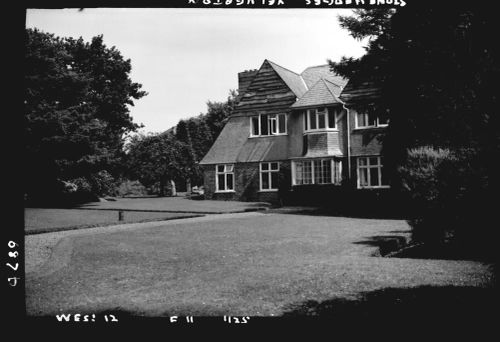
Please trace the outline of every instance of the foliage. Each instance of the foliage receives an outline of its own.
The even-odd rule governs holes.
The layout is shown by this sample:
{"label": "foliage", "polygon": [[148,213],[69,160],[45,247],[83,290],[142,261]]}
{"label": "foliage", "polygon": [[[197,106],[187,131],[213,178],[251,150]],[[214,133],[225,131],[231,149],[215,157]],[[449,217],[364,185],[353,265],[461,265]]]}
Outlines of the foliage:
{"label": "foliage", "polygon": [[[491,37],[492,32],[499,31],[500,22],[495,16],[495,12],[486,6],[474,7],[470,3],[465,7],[458,4],[451,7],[441,8],[414,3],[390,13],[371,10],[359,10],[349,18],[341,18],[342,26],[350,30],[351,35],[356,38],[369,38],[366,55],[358,59],[344,58],[338,63],[331,63],[332,69],[342,75],[350,78],[350,84],[356,86],[368,81],[380,89],[380,96],[373,104],[375,110],[389,115],[390,123],[383,140],[384,170],[397,176],[395,185],[400,185],[402,191],[408,192],[408,188],[419,187],[413,198],[418,207],[427,197],[430,213],[423,212],[416,219],[427,222],[429,230],[445,230],[452,226],[455,236],[458,231],[464,236],[488,236],[492,230],[491,225],[481,224],[481,234],[477,229],[477,222],[485,222],[491,204],[484,199],[491,186],[491,175],[499,173],[492,156],[500,155],[500,133],[498,115],[497,81],[500,75],[499,51],[500,47]],[[411,150],[423,146],[432,146],[434,151],[427,149]]]}
{"label": "foliage", "polygon": [[186,145],[189,150],[189,155],[193,157],[188,161],[190,173],[186,176],[190,178],[193,185],[198,185],[203,183],[203,173],[198,164],[203,158],[215,141],[223,128],[234,106],[237,93],[231,90],[226,102],[217,102],[207,101],[207,113],[185,120],[180,120],[177,125],[175,131],[175,138]]}
{"label": "foliage", "polygon": [[398,9],[392,16],[390,10],[358,10],[353,17],[341,17],[342,26],[350,30],[351,35],[357,38],[370,37],[366,55],[357,60],[345,58],[340,63],[331,63],[335,71],[349,78],[353,84],[371,81],[381,90],[381,97],[374,104],[380,112],[389,111],[391,124],[387,132],[384,154],[396,163],[403,161],[408,148],[429,145],[440,147],[461,148],[465,147],[488,148],[489,141],[494,141],[498,150],[498,120],[495,114],[499,99],[495,95],[496,81],[500,75],[498,44],[489,38],[490,33],[498,31],[499,22],[488,8],[468,8],[457,6],[442,8],[413,5]]}
{"label": "foliage", "polygon": [[140,84],[132,82],[129,77],[131,66],[130,60],[125,60],[115,47],[109,48],[104,44],[102,35],[92,38],[91,42],[86,42],[82,39],[62,38],[34,29],[27,29],[25,39],[25,81],[24,112],[25,132],[27,194],[45,196],[46,184],[74,179],[86,178],[90,182],[92,190],[101,193],[109,192],[110,174],[105,175],[102,170],[107,170],[114,174],[120,162],[123,144],[122,138],[125,133],[135,131],[139,126],[132,121],[128,106],[133,106],[133,101],[146,95]]}
{"label": "foliage", "polygon": [[467,244],[469,248],[483,249],[482,254],[492,253],[493,249],[489,242],[493,233],[487,221],[487,217],[492,217],[488,203],[489,199],[485,198],[488,188],[488,178],[485,170],[478,166],[479,161],[475,150],[471,149],[450,150],[446,149],[437,149],[430,147],[422,147],[409,150],[406,162],[398,168],[398,173],[404,192],[410,200],[412,212],[410,222],[413,229],[413,237],[416,241],[434,244],[447,242],[451,241],[456,244]]}
{"label": "foliage", "polygon": [[159,194],[163,196],[168,182],[172,180],[175,181],[183,180],[186,175],[190,175],[192,172],[191,168],[193,164],[193,156],[188,145],[176,139],[173,135],[167,134],[157,134],[143,135],[139,134],[132,137],[127,147],[127,151],[126,162],[128,166],[128,171],[129,177],[133,180],[139,180],[145,187],[151,187],[158,183],[159,185]]}
{"label": "foliage", "polygon": [[147,195],[147,191],[145,187],[138,181],[137,180],[133,181],[127,179],[123,179],[117,188],[117,196],[125,197],[130,196],[143,196]]}

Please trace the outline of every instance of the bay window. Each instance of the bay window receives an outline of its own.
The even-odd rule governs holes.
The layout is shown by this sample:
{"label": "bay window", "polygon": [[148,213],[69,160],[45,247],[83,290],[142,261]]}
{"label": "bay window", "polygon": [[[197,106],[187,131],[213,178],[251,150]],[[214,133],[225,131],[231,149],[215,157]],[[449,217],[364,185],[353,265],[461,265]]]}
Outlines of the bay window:
{"label": "bay window", "polygon": [[304,119],[304,131],[307,132],[315,131],[332,130],[336,130],[337,128],[336,124],[337,118],[337,114],[335,110],[326,108],[327,107],[320,107],[322,108],[310,109],[305,112]]}
{"label": "bay window", "polygon": [[292,165],[293,179],[292,178],[293,185],[318,184],[340,184],[342,178],[341,173],[341,161],[333,158],[326,159],[315,159],[309,160],[293,161]]}

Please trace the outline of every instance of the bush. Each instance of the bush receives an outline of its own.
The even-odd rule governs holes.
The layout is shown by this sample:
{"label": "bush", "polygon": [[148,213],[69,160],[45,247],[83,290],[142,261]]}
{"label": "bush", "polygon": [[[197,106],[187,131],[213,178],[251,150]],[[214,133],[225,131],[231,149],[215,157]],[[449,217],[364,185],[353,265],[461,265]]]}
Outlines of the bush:
{"label": "bush", "polygon": [[132,196],[144,196],[148,194],[146,187],[142,185],[139,181],[135,180],[133,181],[126,179],[121,181],[117,188],[116,195],[121,197]]}
{"label": "bush", "polygon": [[412,227],[414,241],[430,244],[453,244],[469,251],[488,253],[493,249],[491,236],[495,233],[486,219],[490,214],[488,210],[489,205],[486,194],[488,190],[488,178],[477,151],[470,149],[459,149],[455,150],[441,149],[435,149],[431,147],[422,147],[408,150],[406,162],[397,169],[402,191],[409,200],[411,210],[409,223]]}
{"label": "bush", "polygon": [[116,194],[116,190],[117,186],[114,178],[107,170],[102,170],[97,173],[92,174],[88,177],[88,181],[91,187],[91,192],[96,195],[101,197],[104,196],[112,196]]}

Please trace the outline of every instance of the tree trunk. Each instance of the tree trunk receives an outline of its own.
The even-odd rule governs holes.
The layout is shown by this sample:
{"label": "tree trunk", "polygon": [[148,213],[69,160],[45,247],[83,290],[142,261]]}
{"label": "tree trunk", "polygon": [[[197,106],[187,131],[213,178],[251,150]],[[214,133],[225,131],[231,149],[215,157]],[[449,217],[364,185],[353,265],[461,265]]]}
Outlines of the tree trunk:
{"label": "tree trunk", "polygon": [[186,184],[186,190],[189,196],[189,193],[190,195],[192,189],[191,184],[191,180],[189,179],[187,179]]}

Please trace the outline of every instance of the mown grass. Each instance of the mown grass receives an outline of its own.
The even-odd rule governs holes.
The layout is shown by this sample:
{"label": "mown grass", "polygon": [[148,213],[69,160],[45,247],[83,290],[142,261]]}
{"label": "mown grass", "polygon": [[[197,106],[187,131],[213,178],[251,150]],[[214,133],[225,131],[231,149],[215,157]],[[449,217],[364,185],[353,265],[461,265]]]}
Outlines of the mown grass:
{"label": "mown grass", "polygon": [[180,221],[153,228],[131,229],[127,231],[75,237],[63,246],[71,248],[70,259],[59,266],[58,252],[69,254],[56,248],[50,262],[56,266],[53,272],[44,274],[29,274],[26,281],[26,304],[29,315],[45,315],[57,312],[92,312],[110,310],[121,310],[135,315],[154,316],[188,315],[205,316],[239,315],[262,316],[281,315],[308,303],[322,303],[333,298],[355,298],[359,293],[376,291],[385,288],[409,288],[417,286],[485,287],[490,281],[488,265],[464,261],[424,260],[372,257],[377,248],[372,237],[408,232],[408,225],[402,220],[375,220],[275,214],[264,215],[256,213],[251,216],[193,222]]}
{"label": "mown grass", "polygon": [[133,211],[123,211],[123,221],[119,221],[119,210],[89,210],[67,209],[47,209],[25,208],[25,233],[32,234],[53,231],[65,230],[103,226],[121,223],[125,223],[142,222],[160,220],[166,220],[178,218],[195,217],[199,215],[181,213],[151,212]]}

